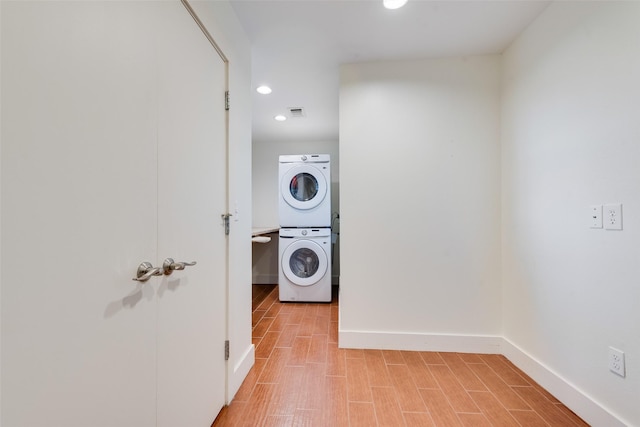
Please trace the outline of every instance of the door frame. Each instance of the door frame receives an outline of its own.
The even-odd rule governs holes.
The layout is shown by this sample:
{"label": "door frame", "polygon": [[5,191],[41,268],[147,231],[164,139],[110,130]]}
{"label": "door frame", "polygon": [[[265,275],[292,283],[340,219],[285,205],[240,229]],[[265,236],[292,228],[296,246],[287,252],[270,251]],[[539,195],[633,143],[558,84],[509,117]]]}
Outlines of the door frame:
{"label": "door frame", "polygon": [[[230,204],[229,201],[229,169],[230,171],[229,153],[229,60],[197,14],[191,5],[188,0],[180,0],[184,7],[194,20],[206,38],[224,63],[224,84],[226,97],[225,101],[225,150],[224,154],[225,158],[225,180],[224,184],[225,192],[225,212],[221,215],[229,215]],[[230,258],[230,253],[229,236],[227,233],[225,241],[225,258],[224,262],[225,268],[225,314],[224,335],[227,343],[229,340],[229,334],[230,312],[229,308]],[[228,351],[227,353],[225,372],[225,402],[228,406],[230,400],[229,383],[229,374]]]}

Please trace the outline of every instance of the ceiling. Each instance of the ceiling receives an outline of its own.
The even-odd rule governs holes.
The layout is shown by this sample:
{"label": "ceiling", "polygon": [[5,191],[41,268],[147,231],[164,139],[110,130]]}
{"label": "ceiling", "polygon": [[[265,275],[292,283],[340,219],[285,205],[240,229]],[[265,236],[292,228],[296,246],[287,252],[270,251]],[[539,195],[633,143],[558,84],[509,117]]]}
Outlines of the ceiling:
{"label": "ceiling", "polygon": [[[274,89],[270,95],[263,95],[253,92],[253,140],[258,143],[272,141],[334,141],[338,139],[339,65],[345,63],[372,61],[403,60],[501,53],[548,5],[550,1],[504,0],[497,1],[477,0],[466,1],[454,0],[435,1],[427,0],[410,0],[402,9],[388,10],[382,6],[382,0],[231,0],[232,6],[252,44],[252,88],[265,84]],[[289,108],[303,108],[304,117],[291,117]],[[277,114],[284,114],[289,119],[280,123],[273,119]]]}

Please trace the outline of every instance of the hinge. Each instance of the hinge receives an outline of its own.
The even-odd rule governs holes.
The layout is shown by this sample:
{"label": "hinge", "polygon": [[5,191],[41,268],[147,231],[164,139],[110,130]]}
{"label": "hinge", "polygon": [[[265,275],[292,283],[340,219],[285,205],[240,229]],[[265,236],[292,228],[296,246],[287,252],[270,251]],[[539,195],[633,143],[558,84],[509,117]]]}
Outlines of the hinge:
{"label": "hinge", "polygon": [[230,218],[232,215],[228,213],[224,214],[221,215],[225,231],[225,235],[229,235],[230,229]]}
{"label": "hinge", "polygon": [[225,110],[228,111],[229,111],[230,107],[230,98],[229,91],[225,91]]}
{"label": "hinge", "polygon": [[229,351],[230,353],[229,346],[229,340],[226,340],[225,343],[225,361],[229,360]]}

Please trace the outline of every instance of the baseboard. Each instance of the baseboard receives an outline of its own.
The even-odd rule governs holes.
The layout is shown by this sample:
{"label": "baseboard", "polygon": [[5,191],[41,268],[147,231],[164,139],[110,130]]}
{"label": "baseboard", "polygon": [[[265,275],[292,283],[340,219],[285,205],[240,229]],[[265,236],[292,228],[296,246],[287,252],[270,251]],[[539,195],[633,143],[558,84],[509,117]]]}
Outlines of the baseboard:
{"label": "baseboard", "polygon": [[507,339],[503,337],[502,354],[519,368],[592,426],[623,427],[632,425],[621,420],[600,405],[569,382],[540,362],[525,352]]}
{"label": "baseboard", "polygon": [[230,403],[239,389],[255,362],[255,345],[251,344],[230,371],[229,374],[227,396],[227,400],[226,404]]}
{"label": "baseboard", "polygon": [[278,274],[255,274],[252,278],[252,283],[255,284],[277,284],[279,280]]}
{"label": "baseboard", "polygon": [[420,351],[461,352],[471,353],[499,354],[503,337],[493,336],[456,335],[385,332],[357,331],[348,331],[340,330],[339,335],[339,347],[346,348],[380,349],[397,350]]}

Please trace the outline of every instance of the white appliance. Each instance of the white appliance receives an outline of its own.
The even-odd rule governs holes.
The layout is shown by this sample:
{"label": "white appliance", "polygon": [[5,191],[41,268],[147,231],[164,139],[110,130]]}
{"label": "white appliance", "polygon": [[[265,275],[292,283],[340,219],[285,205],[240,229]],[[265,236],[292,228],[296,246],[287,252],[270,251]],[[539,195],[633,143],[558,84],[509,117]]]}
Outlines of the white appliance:
{"label": "white appliance", "polygon": [[306,155],[280,155],[279,160],[279,222],[281,227],[331,227],[331,188],[330,165],[330,154],[308,154]]}
{"label": "white appliance", "polygon": [[327,228],[281,228],[279,234],[279,301],[314,302],[330,302],[332,298],[331,283],[331,230]]}

